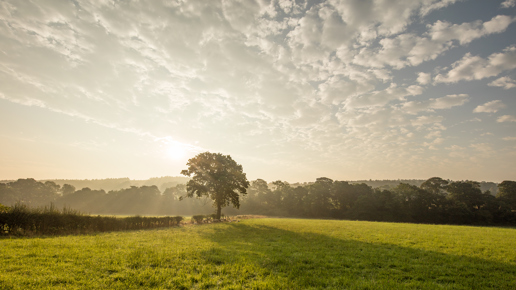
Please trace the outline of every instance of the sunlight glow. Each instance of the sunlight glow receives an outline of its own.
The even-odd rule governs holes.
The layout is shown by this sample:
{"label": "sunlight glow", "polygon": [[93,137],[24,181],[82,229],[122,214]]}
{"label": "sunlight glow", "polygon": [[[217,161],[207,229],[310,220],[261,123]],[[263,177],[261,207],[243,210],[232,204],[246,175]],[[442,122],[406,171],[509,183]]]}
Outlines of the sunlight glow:
{"label": "sunlight glow", "polygon": [[167,156],[172,159],[177,160],[184,158],[186,156],[186,152],[184,148],[184,147],[179,144],[171,144],[167,149]]}

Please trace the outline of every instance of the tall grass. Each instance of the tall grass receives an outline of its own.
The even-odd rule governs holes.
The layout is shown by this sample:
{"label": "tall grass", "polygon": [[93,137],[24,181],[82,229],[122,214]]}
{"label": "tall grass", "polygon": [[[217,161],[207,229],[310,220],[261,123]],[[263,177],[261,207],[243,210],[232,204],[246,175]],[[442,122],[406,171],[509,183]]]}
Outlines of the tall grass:
{"label": "tall grass", "polygon": [[61,211],[52,204],[44,207],[32,208],[22,204],[15,205],[0,212],[0,235],[51,235],[74,234],[128,230],[135,230],[157,228],[176,226],[184,219],[180,216],[170,217],[144,217],[138,216],[122,218],[84,215],[78,211],[68,208],[63,208]]}

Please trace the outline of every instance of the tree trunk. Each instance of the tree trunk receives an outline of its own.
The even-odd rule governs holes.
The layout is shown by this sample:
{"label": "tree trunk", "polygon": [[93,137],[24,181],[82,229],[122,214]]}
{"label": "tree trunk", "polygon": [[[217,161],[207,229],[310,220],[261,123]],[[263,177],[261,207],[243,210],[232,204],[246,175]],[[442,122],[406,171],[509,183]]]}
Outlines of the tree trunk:
{"label": "tree trunk", "polygon": [[217,205],[217,208],[216,219],[220,220],[221,218],[221,206],[219,205]]}

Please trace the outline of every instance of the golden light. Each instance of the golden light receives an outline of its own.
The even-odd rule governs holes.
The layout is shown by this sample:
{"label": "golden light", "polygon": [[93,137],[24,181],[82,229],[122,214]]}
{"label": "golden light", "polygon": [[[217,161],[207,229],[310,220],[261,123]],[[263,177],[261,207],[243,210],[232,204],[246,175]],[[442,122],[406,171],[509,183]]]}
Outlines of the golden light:
{"label": "golden light", "polygon": [[184,147],[179,144],[170,144],[167,149],[167,156],[172,159],[177,160],[184,158],[186,156],[186,152],[184,148]]}

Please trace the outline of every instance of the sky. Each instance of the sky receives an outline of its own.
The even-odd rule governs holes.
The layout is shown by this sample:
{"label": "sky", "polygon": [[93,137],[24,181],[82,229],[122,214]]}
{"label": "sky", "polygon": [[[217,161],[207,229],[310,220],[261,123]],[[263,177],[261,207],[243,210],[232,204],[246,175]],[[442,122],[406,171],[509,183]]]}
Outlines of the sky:
{"label": "sky", "polygon": [[0,0],[0,180],[24,178],[47,179],[93,179],[126,177],[137,179],[164,176],[178,176],[189,158],[206,151],[228,154],[242,166],[249,180],[260,178],[270,181],[306,182],[325,176],[336,180],[381,179],[427,179],[434,176],[455,180],[499,181],[516,179],[516,7],[516,0],[418,0],[404,1],[384,0],[310,1],[260,0],[210,1],[200,0],[126,1]]}

